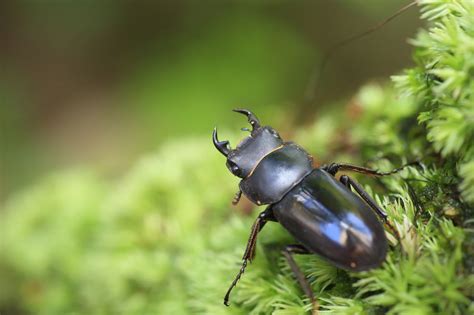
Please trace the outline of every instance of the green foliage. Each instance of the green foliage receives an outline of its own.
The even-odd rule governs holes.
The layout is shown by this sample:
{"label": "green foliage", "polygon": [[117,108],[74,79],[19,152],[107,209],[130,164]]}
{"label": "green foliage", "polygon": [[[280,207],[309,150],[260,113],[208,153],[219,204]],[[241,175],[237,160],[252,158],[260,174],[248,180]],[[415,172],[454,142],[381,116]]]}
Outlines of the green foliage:
{"label": "green foliage", "polygon": [[428,30],[421,30],[416,39],[411,42],[417,47],[415,54],[417,66],[407,71],[404,75],[393,78],[403,93],[413,95],[418,106],[423,111],[418,114],[418,120],[426,126],[427,132],[427,139],[433,144],[433,148],[445,158],[450,159],[456,163],[456,170],[463,181],[458,185],[466,202],[474,203],[474,54],[474,1],[422,0],[422,17],[432,21],[432,27]]}
{"label": "green foliage", "polygon": [[[67,314],[308,314],[311,306],[294,279],[278,249],[292,241],[290,235],[278,224],[268,224],[259,237],[257,255],[234,291],[229,309],[222,305],[223,295],[238,269],[251,224],[258,211],[244,199],[237,209],[229,205],[237,184],[223,165],[223,158],[215,152],[209,137],[174,141],[142,160],[118,182],[107,185],[88,173],[72,172],[50,177],[8,201],[1,220],[2,243],[0,274],[5,281],[0,281],[0,313]],[[372,179],[359,178],[387,212],[400,237],[400,241],[387,231],[391,249],[382,267],[364,273],[349,273],[336,268],[317,256],[297,256],[297,261],[309,279],[320,304],[320,314],[465,314],[474,312],[474,243],[472,229],[472,204],[474,200],[473,117],[474,5],[467,1],[421,1],[423,16],[431,21],[430,31],[421,31],[415,40],[417,66],[394,78],[397,89],[370,84],[364,87],[348,106],[346,112],[327,112],[312,125],[295,132],[295,140],[316,154],[317,161],[348,161],[386,170],[420,157],[423,167],[408,169],[394,176]]]}
{"label": "green foliage", "polygon": [[38,314],[59,314],[80,307],[82,301],[75,295],[80,286],[78,282],[84,251],[88,250],[96,231],[98,220],[98,210],[105,194],[105,186],[97,177],[88,172],[78,170],[50,176],[37,185],[17,195],[8,202],[5,209],[6,215],[2,216],[1,227],[2,238],[1,263],[0,273],[3,279],[0,283],[0,308],[15,309],[18,302],[22,308]]}

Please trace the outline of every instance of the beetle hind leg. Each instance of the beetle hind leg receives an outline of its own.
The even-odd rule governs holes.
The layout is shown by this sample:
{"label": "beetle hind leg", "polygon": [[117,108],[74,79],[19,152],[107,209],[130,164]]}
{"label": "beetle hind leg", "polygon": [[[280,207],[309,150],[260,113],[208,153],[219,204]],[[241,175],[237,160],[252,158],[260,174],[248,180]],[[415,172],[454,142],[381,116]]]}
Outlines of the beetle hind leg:
{"label": "beetle hind leg", "polygon": [[298,266],[292,255],[295,254],[313,254],[301,245],[297,244],[292,244],[294,245],[289,245],[285,247],[282,251],[282,253],[286,259],[295,277],[306,296],[308,296],[311,302],[312,306],[312,314],[314,315],[318,314],[319,305],[315,297],[312,289],[308,281],[303,273]]}
{"label": "beetle hind leg", "polygon": [[410,166],[420,166],[421,162],[417,160],[406,164],[400,167],[387,172],[383,172],[376,170],[364,167],[354,165],[350,164],[338,163],[332,163],[328,165],[323,166],[320,168],[331,174],[331,175],[335,176],[337,172],[342,171],[350,171],[368,175],[379,176],[386,176],[395,174]]}
{"label": "beetle hind leg", "polygon": [[400,240],[399,234],[390,222],[386,213],[375,201],[365,190],[361,185],[347,175],[342,175],[340,178],[340,182],[351,190],[352,187],[355,191],[369,206],[380,218],[388,227],[398,240]]}

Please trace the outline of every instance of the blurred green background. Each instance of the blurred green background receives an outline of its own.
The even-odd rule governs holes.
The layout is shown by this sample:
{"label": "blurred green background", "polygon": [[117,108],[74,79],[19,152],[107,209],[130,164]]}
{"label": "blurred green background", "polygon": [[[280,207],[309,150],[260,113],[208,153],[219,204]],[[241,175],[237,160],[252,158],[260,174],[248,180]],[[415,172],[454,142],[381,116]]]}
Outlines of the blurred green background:
{"label": "blurred green background", "polygon": [[333,57],[324,72],[317,101],[306,102],[304,96],[309,80],[325,50],[338,41],[368,29],[403,5],[406,1],[345,0],[337,1],[190,1],[3,1],[0,5],[0,114],[2,119],[0,197],[2,201],[11,193],[34,182],[49,172],[70,168],[86,166],[109,178],[114,178],[124,173],[139,156],[159,148],[162,143],[198,135],[209,135],[215,125],[228,130],[244,126],[244,122],[228,111],[235,107],[246,107],[255,111],[265,123],[272,124],[288,135],[295,126],[304,126],[315,119],[323,107],[343,105],[363,83],[387,76],[410,64],[410,48],[405,40],[414,34],[420,23],[414,8],[376,32],[339,50]]}
{"label": "blurred green background", "polygon": [[[315,100],[304,96],[317,88],[309,84],[326,51],[340,41],[369,29],[404,5],[408,1],[345,0],[307,1],[110,1],[0,1],[0,203],[0,315],[62,315],[66,314],[119,315],[193,314],[211,315],[306,315],[311,307],[277,248],[295,241],[279,224],[269,224],[258,237],[257,256],[234,291],[229,308],[222,306],[222,296],[239,267],[249,230],[259,209],[243,198],[235,208],[230,203],[239,181],[226,170],[224,159],[211,144],[211,130],[217,125],[221,139],[229,139],[234,147],[244,134],[245,119],[229,110],[240,106],[253,110],[264,124],[273,125],[285,139],[296,141],[315,157],[316,163],[347,162],[387,171],[422,156],[423,169],[411,168],[393,177],[357,179],[387,212],[400,237],[399,245],[392,246],[385,264],[367,273],[347,273],[315,255],[298,255],[297,260],[317,296],[322,314],[473,314],[473,249],[472,218],[474,154],[470,140],[474,132],[469,123],[472,112],[474,8],[471,0],[424,0],[383,28],[336,51],[321,76]],[[419,16],[424,17],[429,30],[421,31]],[[414,37],[415,50],[406,42]]]}

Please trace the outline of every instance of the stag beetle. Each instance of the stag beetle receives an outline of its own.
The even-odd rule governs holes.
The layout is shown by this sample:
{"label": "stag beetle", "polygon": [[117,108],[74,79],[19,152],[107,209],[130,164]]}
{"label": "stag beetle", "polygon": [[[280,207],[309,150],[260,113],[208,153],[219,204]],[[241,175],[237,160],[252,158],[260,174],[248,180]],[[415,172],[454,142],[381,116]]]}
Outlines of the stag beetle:
{"label": "stag beetle", "polygon": [[216,127],[212,136],[214,145],[227,159],[226,165],[232,174],[242,179],[232,204],[237,204],[242,193],[251,201],[257,205],[268,205],[266,209],[260,213],[252,227],[243,258],[242,266],[224,297],[224,304],[228,306],[229,297],[231,292],[244,272],[248,262],[255,258],[257,236],[268,221],[279,222],[297,240],[299,244],[287,245],[282,252],[304,292],[311,300],[313,307],[318,307],[310,285],[293,258],[292,254],[317,254],[340,268],[351,271],[364,271],[380,266],[385,259],[387,251],[387,240],[382,222],[391,227],[386,214],[360,185],[347,175],[342,175],[338,181],[335,176],[337,172],[343,170],[378,176],[393,174],[412,164],[410,163],[389,172],[382,172],[354,165],[334,163],[316,168],[312,167],[312,157],[302,148],[293,142],[284,142],[276,131],[271,126],[261,126],[257,117],[247,109],[234,109],[235,112],[246,115],[251,126],[250,135],[240,142],[235,149],[231,149],[228,141],[219,141]]}

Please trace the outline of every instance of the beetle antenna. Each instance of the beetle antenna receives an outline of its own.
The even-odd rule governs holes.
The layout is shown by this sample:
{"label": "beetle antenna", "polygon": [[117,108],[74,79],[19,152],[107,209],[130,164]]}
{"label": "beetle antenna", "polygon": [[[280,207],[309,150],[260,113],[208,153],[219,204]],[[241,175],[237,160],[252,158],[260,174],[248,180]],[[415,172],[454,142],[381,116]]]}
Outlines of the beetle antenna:
{"label": "beetle antenna", "polygon": [[246,115],[248,119],[248,122],[251,124],[252,128],[252,132],[259,128],[260,128],[260,123],[258,119],[251,111],[244,109],[233,109],[234,112],[240,113]]}
{"label": "beetle antenna", "polygon": [[243,131],[250,132],[252,131],[248,128],[246,127],[245,127],[240,129]]}
{"label": "beetle antenna", "polygon": [[418,0],[414,0],[401,8],[393,14],[369,29],[365,31],[342,40],[332,45],[323,55],[322,60],[320,64],[313,72],[306,89],[305,98],[308,103],[314,102],[319,94],[321,77],[328,62],[337,50],[346,45],[354,41],[364,37],[377,30],[397,17],[413,6],[418,4]]}
{"label": "beetle antenna", "polygon": [[219,141],[218,138],[217,132],[217,128],[215,127],[213,131],[213,135],[212,136],[214,145],[218,151],[222,153],[223,155],[227,157],[230,151],[229,141],[225,140],[226,141]]}

